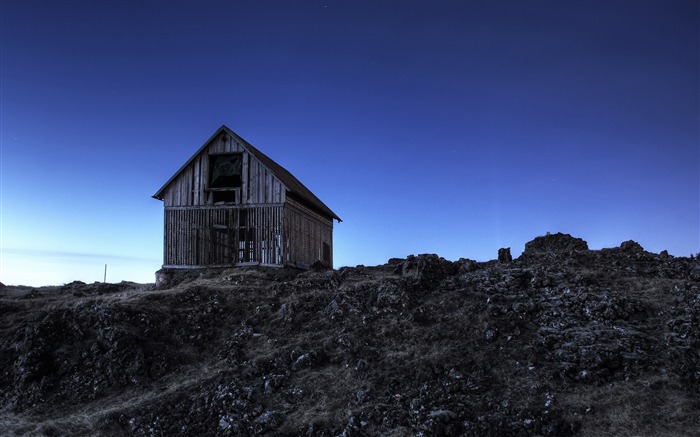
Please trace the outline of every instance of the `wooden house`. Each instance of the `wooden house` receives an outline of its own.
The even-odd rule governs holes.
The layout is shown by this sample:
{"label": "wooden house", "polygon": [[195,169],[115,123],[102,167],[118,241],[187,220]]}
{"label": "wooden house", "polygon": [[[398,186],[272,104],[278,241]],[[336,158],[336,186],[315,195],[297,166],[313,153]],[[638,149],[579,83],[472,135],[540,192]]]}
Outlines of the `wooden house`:
{"label": "wooden house", "polygon": [[306,268],[318,259],[333,264],[333,220],[342,221],[339,217],[288,171],[223,125],[158,191],[153,197],[164,202],[164,268],[198,268],[249,265],[282,266],[289,265],[300,268]]}

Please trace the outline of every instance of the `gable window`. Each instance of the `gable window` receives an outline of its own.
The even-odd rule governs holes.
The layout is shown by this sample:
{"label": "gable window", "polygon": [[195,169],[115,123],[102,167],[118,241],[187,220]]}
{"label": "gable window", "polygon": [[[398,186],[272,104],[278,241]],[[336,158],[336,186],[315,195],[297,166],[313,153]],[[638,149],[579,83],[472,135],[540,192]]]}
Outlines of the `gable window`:
{"label": "gable window", "polygon": [[210,155],[209,189],[213,194],[213,203],[240,203],[240,198],[242,182],[242,154],[233,154]]}
{"label": "gable window", "polygon": [[210,155],[210,188],[228,188],[241,187],[241,180],[242,158],[241,154],[233,154],[229,155]]}

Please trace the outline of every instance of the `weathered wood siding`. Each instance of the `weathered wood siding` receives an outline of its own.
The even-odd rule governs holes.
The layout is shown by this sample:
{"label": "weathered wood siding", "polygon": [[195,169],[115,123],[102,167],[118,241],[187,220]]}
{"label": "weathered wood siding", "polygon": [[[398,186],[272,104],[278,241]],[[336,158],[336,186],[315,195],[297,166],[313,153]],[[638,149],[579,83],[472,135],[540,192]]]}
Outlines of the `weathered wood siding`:
{"label": "weathered wood siding", "polygon": [[277,205],[202,207],[170,207],[165,209],[164,267],[203,267],[226,266],[247,264],[283,265],[285,261],[284,248],[284,208],[282,204]]}
{"label": "weathered wood siding", "polygon": [[286,190],[280,180],[276,177],[256,159],[246,151],[242,145],[229,135],[223,133],[212,140],[204,150],[196,156],[178,176],[166,188],[163,199],[165,207],[184,206],[197,206],[214,205],[211,193],[206,190],[209,179],[209,156],[215,154],[242,153],[242,185],[241,190],[242,196],[240,204],[247,205],[284,203]]}
{"label": "weathered wood siding", "polygon": [[[285,262],[305,269],[314,262],[323,259],[333,266],[333,243],[332,239],[333,225],[332,219],[321,216],[288,197],[285,204],[284,225],[285,243]],[[326,249],[324,254],[324,244]]]}

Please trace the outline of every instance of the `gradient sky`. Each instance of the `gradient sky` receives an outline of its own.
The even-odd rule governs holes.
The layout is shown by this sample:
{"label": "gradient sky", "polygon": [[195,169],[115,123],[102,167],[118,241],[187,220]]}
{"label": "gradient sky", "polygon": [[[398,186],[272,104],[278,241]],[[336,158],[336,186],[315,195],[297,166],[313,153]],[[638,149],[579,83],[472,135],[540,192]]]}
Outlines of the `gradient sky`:
{"label": "gradient sky", "polygon": [[510,247],[517,257],[527,241],[547,232],[564,232],[585,239],[593,249],[616,246],[631,238],[648,250],[686,256],[700,251],[700,67],[700,15],[698,1],[502,1],[498,2],[348,1],[1,1],[0,105],[1,235],[0,282],[35,285],[101,281],[107,264],[107,281],[152,282],[162,262],[163,204],[150,197],[223,123],[289,170],[344,220],[334,228],[335,266],[384,263],[388,258],[434,252],[448,259],[494,260],[499,247]]}

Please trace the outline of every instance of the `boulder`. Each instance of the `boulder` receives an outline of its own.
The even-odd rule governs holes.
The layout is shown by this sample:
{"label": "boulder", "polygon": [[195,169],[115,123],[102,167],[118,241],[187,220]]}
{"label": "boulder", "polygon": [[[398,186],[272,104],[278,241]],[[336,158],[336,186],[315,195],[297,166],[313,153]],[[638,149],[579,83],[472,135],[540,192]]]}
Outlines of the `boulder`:
{"label": "boulder", "polygon": [[453,263],[435,254],[422,254],[417,256],[409,255],[403,263],[397,269],[397,274],[400,267],[400,274],[411,282],[423,286],[434,286],[447,276],[453,274],[455,269]]}

